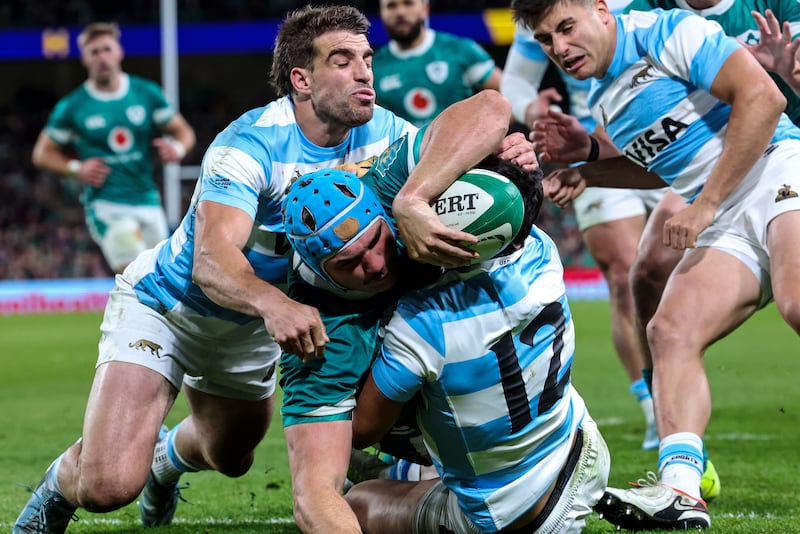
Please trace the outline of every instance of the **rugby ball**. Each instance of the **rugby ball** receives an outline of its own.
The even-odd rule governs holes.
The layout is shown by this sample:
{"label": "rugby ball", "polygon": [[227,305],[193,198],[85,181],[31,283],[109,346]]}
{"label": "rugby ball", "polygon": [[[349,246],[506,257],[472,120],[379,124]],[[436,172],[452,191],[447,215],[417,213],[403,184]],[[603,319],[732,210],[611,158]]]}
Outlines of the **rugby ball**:
{"label": "rugby ball", "polygon": [[496,255],[506,248],[520,230],[524,215],[524,199],[515,185],[505,177],[493,171],[475,168],[464,174],[442,193],[432,204],[434,211],[445,226],[475,235],[478,239],[478,243],[467,247],[479,253],[479,258],[475,261],[484,261]]}

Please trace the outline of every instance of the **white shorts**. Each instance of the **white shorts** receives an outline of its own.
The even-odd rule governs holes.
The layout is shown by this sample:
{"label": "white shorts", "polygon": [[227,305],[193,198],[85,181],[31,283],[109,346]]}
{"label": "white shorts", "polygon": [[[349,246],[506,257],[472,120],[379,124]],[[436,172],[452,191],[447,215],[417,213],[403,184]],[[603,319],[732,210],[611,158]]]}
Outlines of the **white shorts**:
{"label": "white shorts", "polygon": [[721,205],[712,224],[698,236],[697,247],[709,247],[729,253],[741,261],[754,273],[760,284],[762,293],[761,306],[768,304],[772,299],[769,252],[767,238],[768,225],[773,218],[785,212],[800,210],[800,141],[789,140],[771,146],[737,188]]}
{"label": "white shorts", "polygon": [[152,247],[167,237],[169,232],[165,212],[161,206],[140,206],[121,204],[98,200],[86,205],[86,223],[92,237],[100,248],[108,264],[116,271],[133,261],[143,251]]}
{"label": "white shorts", "polygon": [[[581,427],[582,441],[580,450],[571,452],[565,467],[573,469],[564,469],[556,482],[556,487],[548,500],[543,513],[532,524],[514,531],[542,534],[580,533],[583,529],[586,520],[606,489],[610,470],[610,452],[595,423],[586,411]],[[455,493],[449,492],[440,480],[422,497],[417,507],[412,532],[416,534],[444,531],[471,533],[481,532],[460,510]]]}
{"label": "white shorts", "polygon": [[647,216],[670,188],[650,189],[633,189],[594,187],[589,187],[572,201],[579,230],[583,231],[592,226],[603,223],[642,215]]}
{"label": "white shorts", "polygon": [[194,389],[222,397],[246,400],[262,400],[274,394],[276,386],[275,366],[281,354],[280,348],[267,333],[263,321],[258,318],[243,325],[208,317],[202,317],[191,311],[172,310],[163,315],[139,301],[131,286],[122,276],[117,275],[115,288],[111,291],[102,322],[97,366],[111,361],[132,363],[152,369],[162,375],[178,389],[183,383]]}

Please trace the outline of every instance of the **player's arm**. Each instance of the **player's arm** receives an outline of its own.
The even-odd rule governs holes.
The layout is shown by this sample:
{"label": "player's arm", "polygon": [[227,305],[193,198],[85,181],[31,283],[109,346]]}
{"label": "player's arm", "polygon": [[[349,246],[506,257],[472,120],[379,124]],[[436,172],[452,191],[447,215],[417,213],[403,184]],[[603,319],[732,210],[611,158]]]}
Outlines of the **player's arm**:
{"label": "player's arm", "polygon": [[38,168],[66,176],[75,178],[82,182],[94,187],[100,187],[103,183],[110,170],[101,158],[89,158],[82,160],[71,158],[64,152],[63,147],[52,139],[46,132],[42,130],[37,139],[32,154],[32,162]]}
{"label": "player's arm", "polygon": [[501,80],[501,91],[511,102],[513,117],[530,129],[535,121],[547,111],[551,106],[559,104],[562,100],[560,93],[554,88],[548,88],[540,91],[540,86],[548,67],[549,61],[543,53],[541,60],[526,56],[521,50],[526,47],[540,49],[539,45],[534,41],[524,41],[522,37],[518,35],[515,39],[515,43],[509,49]]}
{"label": "player's arm", "polygon": [[562,208],[566,206],[588,187],[624,188],[635,189],[656,189],[666,187],[666,183],[656,174],[645,169],[623,156],[616,156],[573,167],[560,168],[553,171],[543,180],[543,185],[545,196]]}
{"label": "player's arm", "polygon": [[389,431],[400,416],[404,404],[389,399],[380,391],[376,384],[371,372],[370,372],[358,398],[357,406],[353,413],[353,446],[360,449],[370,446],[376,443]]}
{"label": "player's arm", "polygon": [[[460,176],[498,148],[504,140],[510,118],[510,103],[497,91],[486,90],[446,108],[425,131],[420,152],[420,159],[393,202],[392,211],[397,221],[401,237],[412,259],[447,267],[453,267],[467,264],[476,257],[476,253],[458,246],[458,242],[477,243],[477,238],[469,234],[448,228],[441,223],[429,204]],[[530,145],[525,145],[518,150],[530,150]]]}
{"label": "player's arm", "polygon": [[732,106],[721,156],[711,170],[703,188],[693,203],[666,222],[663,231],[664,244],[679,249],[695,246],[697,235],[712,222],[716,211],[722,201],[727,198],[762,156],[772,137],[781,114],[786,106],[786,100],[770,77],[748,51],[742,48],[735,51],[727,59],[715,77],[711,87],[711,95]]}
{"label": "player's arm", "polygon": [[210,201],[200,201],[197,208],[194,259],[192,275],[193,280],[209,298],[222,307],[263,319],[267,330],[285,352],[296,354],[305,360],[323,356],[325,343],[328,339],[318,311],[314,308],[291,300],[281,290],[258,277],[242,251],[248,241],[253,225],[253,218],[242,209]]}
{"label": "player's arm", "polygon": [[502,75],[502,71],[499,67],[495,66],[492,70],[490,74],[483,82],[480,87],[482,89],[490,89],[500,91]]}
{"label": "player's arm", "polygon": [[180,113],[176,113],[169,122],[167,122],[161,130],[170,137],[158,138],[154,139],[153,144],[159,152],[159,156],[162,162],[176,162],[181,160],[187,153],[191,151],[196,142],[196,138],[194,130]]}

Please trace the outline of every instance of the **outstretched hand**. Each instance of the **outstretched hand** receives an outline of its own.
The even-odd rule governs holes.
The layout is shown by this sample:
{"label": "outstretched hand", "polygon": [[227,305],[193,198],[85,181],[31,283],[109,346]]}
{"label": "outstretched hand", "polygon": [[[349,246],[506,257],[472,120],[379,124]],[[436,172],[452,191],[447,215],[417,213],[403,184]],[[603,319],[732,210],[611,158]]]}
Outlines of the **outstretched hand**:
{"label": "outstretched hand", "polygon": [[751,14],[758,27],[760,34],[759,43],[752,45],[742,43],[765,69],[775,73],[785,80],[789,81],[800,67],[797,56],[798,48],[800,48],[800,38],[792,40],[792,31],[790,23],[786,21],[781,25],[772,11],[767,9],[763,15],[755,10]]}
{"label": "outstretched hand", "polygon": [[539,157],[540,161],[547,162],[574,163],[586,160],[590,146],[589,133],[574,116],[550,110],[543,117],[535,121],[530,135],[534,150]]}

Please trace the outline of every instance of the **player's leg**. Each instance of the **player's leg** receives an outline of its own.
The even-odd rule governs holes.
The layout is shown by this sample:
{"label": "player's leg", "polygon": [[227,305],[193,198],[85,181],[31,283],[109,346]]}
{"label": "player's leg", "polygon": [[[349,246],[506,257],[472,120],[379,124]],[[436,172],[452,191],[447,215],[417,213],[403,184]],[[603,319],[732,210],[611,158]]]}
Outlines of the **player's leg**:
{"label": "player's leg", "polygon": [[774,300],[779,311],[786,322],[800,336],[800,211],[789,211],[778,216],[771,221],[768,228],[768,238],[771,266],[771,271]]}
{"label": "player's leg", "polygon": [[670,274],[684,253],[663,245],[662,238],[662,231],[665,221],[679,211],[686,207],[685,201],[678,195],[672,192],[666,192],[649,216],[638,247],[637,254],[630,271],[630,278],[635,314],[635,323],[643,353],[644,368],[651,371],[652,365],[646,335],[645,327],[655,312]]}
{"label": "player's leg", "polygon": [[[418,506],[423,498],[438,481],[433,479],[421,482],[413,482],[389,480],[370,480],[355,485],[346,495],[346,500],[356,515],[364,534],[409,534],[416,531],[413,528]],[[450,494],[442,486],[443,495]],[[441,513],[436,515],[441,518]]]}
{"label": "player's leg", "polygon": [[757,309],[761,301],[761,284],[751,269],[731,254],[712,248],[690,249],[675,269],[666,287],[657,310],[647,329],[654,366],[654,400],[661,442],[659,448],[659,481],[629,490],[608,489],[598,509],[610,520],[621,527],[639,529],[705,527],[711,525],[706,505],[700,497],[700,480],[703,469],[702,439],[711,411],[710,391],[702,359],[707,347],[736,328]]}
{"label": "player's leg", "polygon": [[146,480],[159,427],[175,399],[183,372],[171,357],[175,341],[162,316],[139,302],[130,287],[119,281],[117,287],[111,292],[102,324],[98,363],[85,414],[82,438],[55,461],[20,516],[15,527],[24,533],[27,523],[43,521],[46,531],[57,532],[66,525],[75,507],[83,507],[94,512],[110,511],[130,503],[140,491]]}
{"label": "player's leg", "polygon": [[639,191],[625,189],[589,188],[574,201],[575,214],[586,246],[608,284],[613,346],[628,377],[629,389],[639,404],[645,417],[646,429],[642,448],[649,450],[659,446],[650,392],[642,378],[642,369],[644,365],[642,341],[636,328],[632,292],[630,284],[630,269],[636,257],[638,245],[644,229],[648,210]]}
{"label": "player's leg", "polygon": [[288,447],[289,463],[292,475],[292,484],[295,520],[303,533],[355,533],[360,532],[357,519],[342,495],[343,488],[350,458],[352,438],[352,424],[350,420],[329,421],[293,424],[284,429]]}
{"label": "player's leg", "polygon": [[180,495],[179,478],[183,473],[204,470],[214,470],[231,477],[237,477],[247,473],[253,462],[255,449],[266,433],[272,417],[276,385],[275,368],[281,349],[267,336],[262,321],[254,321],[239,327],[221,325],[220,339],[227,341],[209,344],[206,337],[197,337],[185,332],[184,351],[189,354],[183,358],[188,369],[183,388],[191,414],[163,436],[156,445],[150,476],[139,500],[141,519],[146,526],[166,525],[172,521]]}
{"label": "player's leg", "polygon": [[159,426],[178,392],[163,376],[145,367],[123,362],[109,362],[98,366],[87,406],[82,437],[53,462],[15,523],[14,532],[63,532],[76,509],[81,507],[93,512],[109,512],[133,502],[145,483]]}

